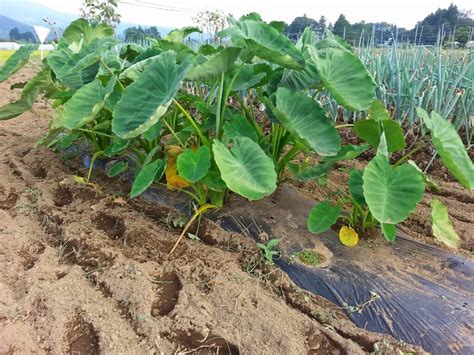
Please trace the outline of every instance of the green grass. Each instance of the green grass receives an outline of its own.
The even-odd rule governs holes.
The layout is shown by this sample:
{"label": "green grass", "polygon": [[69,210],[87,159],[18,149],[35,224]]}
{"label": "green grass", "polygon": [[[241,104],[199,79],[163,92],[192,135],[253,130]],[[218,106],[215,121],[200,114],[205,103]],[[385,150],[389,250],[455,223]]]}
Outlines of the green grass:
{"label": "green grass", "polygon": [[315,266],[321,263],[320,256],[315,252],[311,250],[304,250],[293,254],[294,259],[295,258],[302,263],[309,266]]}
{"label": "green grass", "polygon": [[[3,65],[8,58],[16,51],[14,50],[0,50],[0,65]],[[32,57],[40,58],[41,53],[39,52],[41,51],[37,50],[33,52]],[[50,51],[44,51],[44,56],[46,57],[49,52]]]}

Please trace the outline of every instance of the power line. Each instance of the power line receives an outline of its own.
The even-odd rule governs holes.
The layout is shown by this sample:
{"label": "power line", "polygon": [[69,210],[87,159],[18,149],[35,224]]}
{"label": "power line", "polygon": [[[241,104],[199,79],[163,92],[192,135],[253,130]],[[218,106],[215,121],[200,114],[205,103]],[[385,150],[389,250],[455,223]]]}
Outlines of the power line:
{"label": "power line", "polygon": [[164,5],[152,2],[149,2],[141,0],[136,0],[133,2],[125,0],[119,0],[119,3],[140,7],[146,7],[152,9],[164,11],[183,13],[197,13],[201,11],[202,10],[195,9],[185,8],[167,5]]}
{"label": "power line", "polygon": [[179,6],[177,6],[165,4],[156,3],[155,1],[149,0],[151,1],[139,0],[134,0],[134,1],[139,3],[148,5],[152,6],[156,6],[166,8],[177,10],[186,11],[191,11],[195,12],[202,11],[199,9],[191,8]]}

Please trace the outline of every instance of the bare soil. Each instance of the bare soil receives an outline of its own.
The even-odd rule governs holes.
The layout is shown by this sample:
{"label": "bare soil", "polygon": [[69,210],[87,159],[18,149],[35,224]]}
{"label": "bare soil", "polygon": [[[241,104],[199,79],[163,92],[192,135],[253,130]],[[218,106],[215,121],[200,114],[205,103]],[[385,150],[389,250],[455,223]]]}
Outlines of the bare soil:
{"label": "bare soil", "polygon": [[[72,176],[83,172],[76,161],[63,161],[51,150],[33,147],[38,139],[46,133],[52,111],[46,102],[38,100],[32,111],[12,120],[0,122],[0,282],[0,354],[27,353],[68,353],[72,354],[123,353],[163,353],[236,354],[240,353],[293,354],[361,354],[378,349],[392,354],[398,350],[422,353],[421,349],[398,343],[389,336],[372,333],[355,327],[342,311],[326,300],[298,289],[283,272],[264,263],[253,241],[241,235],[227,233],[209,221],[199,235],[204,242],[184,239],[173,255],[167,256],[180,232],[169,224],[171,211],[157,208],[141,200],[131,201],[120,195],[120,183],[115,180],[95,178],[100,187],[96,188],[75,182]],[[19,97],[19,90],[9,90],[12,83],[29,80],[36,69],[30,65],[0,86],[0,106]]]}

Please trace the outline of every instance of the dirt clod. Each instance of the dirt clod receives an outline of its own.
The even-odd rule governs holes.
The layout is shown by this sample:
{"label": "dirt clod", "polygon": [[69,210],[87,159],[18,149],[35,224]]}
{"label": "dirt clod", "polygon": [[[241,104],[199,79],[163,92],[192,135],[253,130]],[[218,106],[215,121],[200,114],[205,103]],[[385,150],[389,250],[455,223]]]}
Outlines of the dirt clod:
{"label": "dirt clod", "polygon": [[70,344],[68,354],[74,355],[78,354],[85,355],[93,355],[100,354],[99,338],[92,324],[86,322],[81,318],[79,317],[73,321],[70,329],[67,335],[67,342]]}

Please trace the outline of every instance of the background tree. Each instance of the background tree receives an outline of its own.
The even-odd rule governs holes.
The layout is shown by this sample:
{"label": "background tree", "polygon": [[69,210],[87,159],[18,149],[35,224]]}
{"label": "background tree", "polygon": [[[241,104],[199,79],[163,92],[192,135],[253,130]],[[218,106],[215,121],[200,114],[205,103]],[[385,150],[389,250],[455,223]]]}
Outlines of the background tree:
{"label": "background tree", "polygon": [[117,13],[118,0],[85,0],[81,9],[82,16],[88,20],[92,23],[104,23],[116,27],[120,23],[121,15]]}
{"label": "background tree", "polygon": [[306,16],[306,14],[302,15],[304,16],[296,17],[286,29],[285,32],[286,34],[290,39],[297,40],[303,32],[305,28],[309,26],[309,27],[313,28],[313,30],[317,31],[318,29],[318,22],[315,20]]}
{"label": "background tree", "polygon": [[154,38],[159,39],[162,37],[161,36],[157,28],[158,27],[152,26],[148,28],[143,28],[140,26],[137,27],[135,26],[127,28],[124,32],[126,42],[141,42],[147,39],[148,38]]}
{"label": "background tree", "polygon": [[[456,5],[452,4],[446,9],[438,8],[435,12],[430,14],[417,24],[418,28],[423,31],[419,43],[426,44],[435,44],[438,39],[438,34],[445,36],[444,40],[449,41],[450,39],[448,34],[453,31],[454,35],[454,39],[464,45],[468,40],[471,29],[474,25],[474,21],[470,12],[464,12],[459,10]],[[441,30],[444,33],[440,33]]]}
{"label": "background tree", "polygon": [[217,10],[213,11],[206,11],[200,12],[193,18],[193,22],[205,33],[216,43],[219,42],[219,38],[217,37],[217,33],[222,30],[228,25],[227,17],[231,15],[226,15],[224,12]]}
{"label": "background tree", "polygon": [[16,27],[12,29],[11,29],[9,33],[9,36],[10,40],[24,42],[34,43],[38,42],[35,36],[32,32],[28,31],[22,33]]}
{"label": "background tree", "polygon": [[349,22],[343,14],[341,14],[336,21],[333,26],[332,31],[333,33],[342,37],[346,36],[345,35],[345,32],[350,31],[350,26],[351,26]]}
{"label": "background tree", "polygon": [[327,26],[327,20],[325,16],[321,16],[317,24],[317,29],[319,36],[323,36]]}

